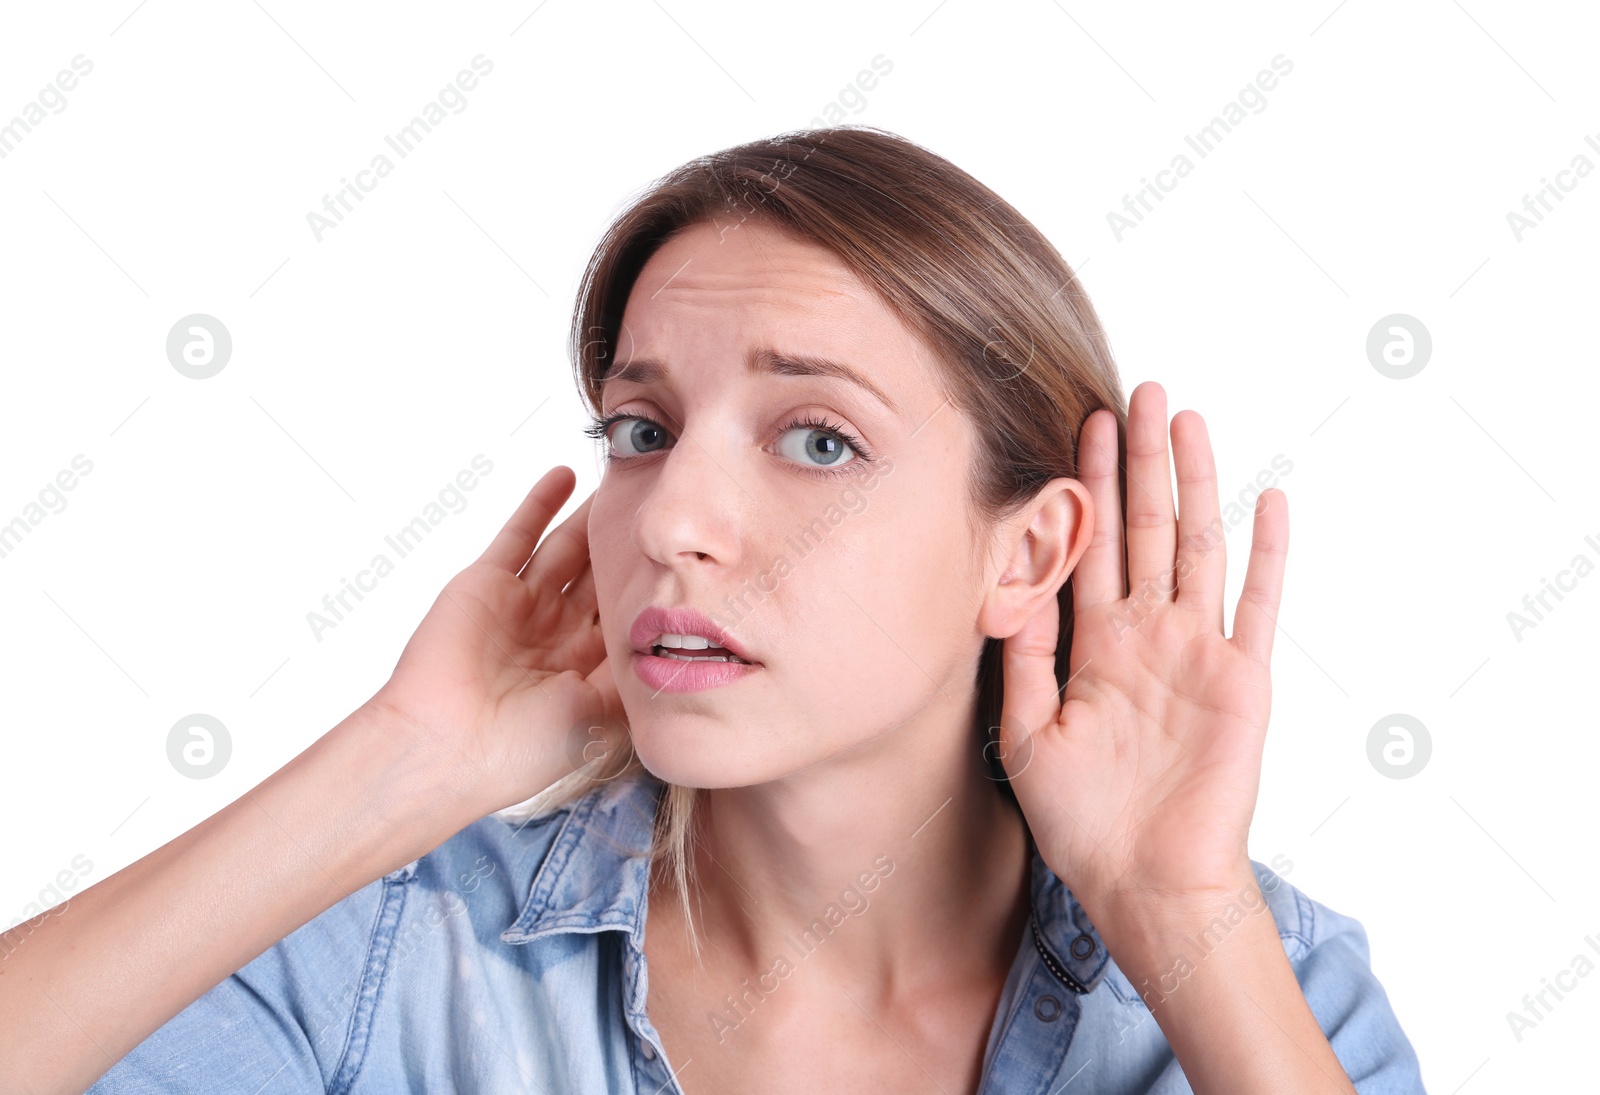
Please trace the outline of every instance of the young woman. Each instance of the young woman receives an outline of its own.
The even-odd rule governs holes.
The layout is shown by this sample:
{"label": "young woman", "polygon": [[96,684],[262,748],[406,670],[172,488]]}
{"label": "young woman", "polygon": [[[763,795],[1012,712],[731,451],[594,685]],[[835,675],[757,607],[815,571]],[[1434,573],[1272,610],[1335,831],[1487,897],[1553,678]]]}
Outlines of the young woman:
{"label": "young woman", "polygon": [[1283,493],[1261,494],[1232,638],[1224,634],[1225,528],[1206,428],[1193,411],[1171,419],[1178,502],[1173,504],[1164,391],[1146,382],[1127,407],[1091,302],[1055,249],[1014,208],[950,163],[892,133],[852,126],[788,134],[693,160],[654,185],[610,227],[588,269],[572,326],[577,376],[609,455],[600,488],[545,537],[576,480],[560,466],[538,482],[484,554],[445,587],[379,692],[302,754],[214,817],[2,940],[0,1073],[8,1090],[126,1092],[688,1092],[862,1090],[962,1092],[1421,1092],[1417,1060],[1372,972],[1361,925],[1305,897],[1246,852],[1270,704],[1269,665],[1289,531]]}

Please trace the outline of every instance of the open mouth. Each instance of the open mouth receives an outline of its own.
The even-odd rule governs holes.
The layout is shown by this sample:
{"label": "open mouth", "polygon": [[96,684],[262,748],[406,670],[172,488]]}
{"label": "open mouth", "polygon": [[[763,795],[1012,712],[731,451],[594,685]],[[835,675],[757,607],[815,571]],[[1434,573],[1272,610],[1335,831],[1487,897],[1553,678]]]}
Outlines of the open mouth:
{"label": "open mouth", "polygon": [[742,659],[723,648],[708,645],[701,649],[689,649],[659,645],[650,647],[650,653],[654,656],[676,661],[697,662],[732,662],[738,664],[753,664]]}

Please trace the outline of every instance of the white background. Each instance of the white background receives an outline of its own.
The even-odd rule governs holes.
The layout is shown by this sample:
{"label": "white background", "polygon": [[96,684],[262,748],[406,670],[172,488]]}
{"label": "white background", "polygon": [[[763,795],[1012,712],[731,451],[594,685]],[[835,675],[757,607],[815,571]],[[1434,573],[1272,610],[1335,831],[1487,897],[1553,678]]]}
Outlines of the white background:
{"label": "white background", "polygon": [[[1492,1],[1227,5],[817,3],[771,11],[691,0],[336,7],[285,0],[213,4],[10,5],[0,21],[0,121],[21,109],[80,53],[94,68],[0,163],[1,523],[12,520],[80,453],[94,468],[0,565],[0,665],[6,687],[0,760],[0,926],[12,922],[80,854],[99,881],[236,799],[372,695],[441,586],[480,551],[539,474],[561,462],[579,473],[572,508],[598,476],[564,346],[576,282],[596,238],[629,195],[689,157],[814,121],[880,53],[894,66],[847,119],[899,131],[975,174],[1040,226],[1079,271],[1109,331],[1127,390],[1150,378],[1208,420],[1226,498],[1283,453],[1293,537],[1274,669],[1275,703],[1251,854],[1290,857],[1292,883],[1367,926],[1374,965],[1437,1093],[1590,1088],[1600,975],[1587,978],[1519,1041],[1506,1018],[1600,934],[1594,847],[1594,675],[1600,577],[1587,577],[1518,641],[1506,617],[1581,554],[1600,562],[1594,462],[1596,172],[1518,240],[1506,215],[1600,137],[1593,11]],[[494,470],[342,623],[316,640],[305,618],[481,452]],[[319,243],[305,218],[480,53],[495,66],[452,114]],[[1139,226],[1116,239],[1106,219],[1280,53],[1294,70]],[[167,331],[189,313],[216,315],[233,335],[233,358],[212,380],[186,380],[166,360]],[[1433,334],[1433,357],[1413,379],[1386,379],[1366,358],[1368,329],[1392,312],[1417,316]],[[166,758],[167,730],[192,711],[221,718],[233,741],[228,766],[204,781],[181,776]],[[1389,779],[1368,760],[1368,730],[1396,711],[1422,720],[1433,750],[1419,775]],[[1230,533],[1230,606],[1241,585],[1249,522]]]}

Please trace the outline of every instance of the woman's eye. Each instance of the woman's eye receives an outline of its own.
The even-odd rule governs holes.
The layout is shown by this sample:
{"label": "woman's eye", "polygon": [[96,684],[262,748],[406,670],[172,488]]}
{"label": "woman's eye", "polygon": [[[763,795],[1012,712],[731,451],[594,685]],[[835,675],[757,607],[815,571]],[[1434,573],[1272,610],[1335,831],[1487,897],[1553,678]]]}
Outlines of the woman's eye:
{"label": "woman's eye", "polygon": [[784,431],[777,443],[779,454],[800,463],[811,463],[823,467],[836,467],[850,462],[854,449],[835,432],[809,425],[800,425]]}
{"label": "woman's eye", "polygon": [[[794,422],[782,432],[776,444],[777,452],[790,461],[813,468],[825,469],[838,468],[863,459],[861,447],[843,430],[818,420]],[[651,454],[670,446],[670,432],[659,423],[641,416],[615,414],[604,423],[586,430],[593,436],[606,438],[609,445],[608,455],[624,459]]]}
{"label": "woman's eye", "polygon": [[666,432],[659,424],[644,418],[624,418],[613,423],[612,432],[613,453],[620,456],[642,455],[649,452],[657,451],[656,446],[664,444]]}

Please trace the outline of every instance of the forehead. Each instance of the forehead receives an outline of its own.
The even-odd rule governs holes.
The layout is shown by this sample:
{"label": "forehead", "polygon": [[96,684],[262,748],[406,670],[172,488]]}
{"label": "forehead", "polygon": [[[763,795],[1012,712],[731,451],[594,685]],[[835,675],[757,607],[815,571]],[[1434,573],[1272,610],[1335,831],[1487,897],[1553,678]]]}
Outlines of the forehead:
{"label": "forehead", "polygon": [[711,338],[744,342],[790,338],[805,339],[811,352],[843,354],[888,343],[910,350],[916,338],[878,294],[825,248],[760,221],[728,219],[721,224],[701,223],[684,228],[650,257],[634,283],[624,313],[618,358],[626,360],[635,353],[661,355],[663,342]]}

